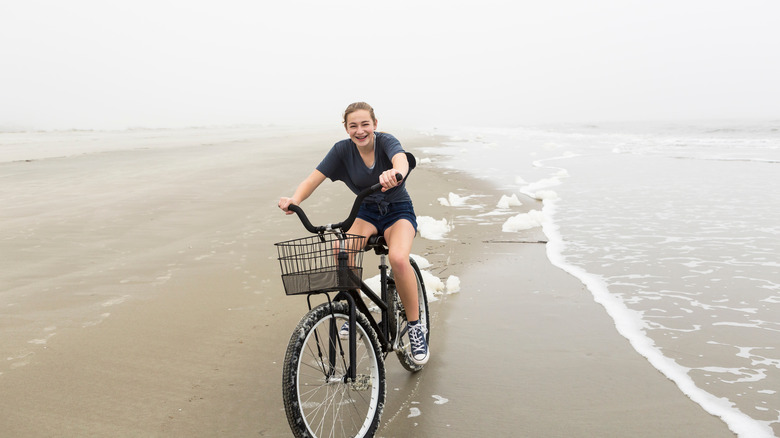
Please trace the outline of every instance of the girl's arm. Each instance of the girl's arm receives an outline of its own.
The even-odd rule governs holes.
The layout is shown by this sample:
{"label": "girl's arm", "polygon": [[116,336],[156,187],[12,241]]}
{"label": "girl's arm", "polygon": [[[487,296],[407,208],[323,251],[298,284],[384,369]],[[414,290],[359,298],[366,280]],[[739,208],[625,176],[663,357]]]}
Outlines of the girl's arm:
{"label": "girl's arm", "polygon": [[395,187],[401,183],[396,180],[395,175],[400,172],[405,179],[409,171],[409,164],[405,153],[401,152],[393,156],[391,160],[393,165],[393,168],[386,171],[381,174],[379,180],[383,187],[382,191],[386,191]]}
{"label": "girl's arm", "polygon": [[279,207],[288,214],[292,214],[294,212],[288,210],[289,206],[292,204],[298,205],[308,198],[321,183],[325,181],[326,176],[318,170],[315,169],[309,176],[300,183],[292,197],[288,198],[284,197],[280,198]]}

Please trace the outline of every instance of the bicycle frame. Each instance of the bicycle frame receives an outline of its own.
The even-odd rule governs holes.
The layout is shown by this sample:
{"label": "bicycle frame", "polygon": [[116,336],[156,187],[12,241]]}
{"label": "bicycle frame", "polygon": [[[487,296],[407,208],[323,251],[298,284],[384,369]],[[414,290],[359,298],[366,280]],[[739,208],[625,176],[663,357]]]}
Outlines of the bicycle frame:
{"label": "bicycle frame", "polygon": [[[379,297],[362,279],[360,290],[355,289],[346,291],[339,291],[333,299],[329,298],[331,292],[318,292],[308,294],[307,299],[308,309],[312,310],[311,296],[325,294],[332,309],[332,302],[346,300],[349,304],[349,338],[348,342],[349,358],[349,367],[347,378],[354,380],[356,375],[355,369],[356,355],[356,309],[360,311],[366,317],[379,338],[382,350],[385,355],[392,351],[395,341],[395,337],[390,331],[388,285],[395,280],[388,277],[388,270],[386,248],[378,246],[374,247],[380,255],[380,280],[381,288]],[[360,295],[361,292],[381,310],[381,324],[377,322],[365,302]],[[342,252],[339,256],[339,275],[352,275],[347,267],[345,258]],[[335,325],[330,329],[330,341],[327,345],[338,345],[339,340],[338,329]],[[331,369],[335,368],[336,350],[332,349],[328,352]]]}

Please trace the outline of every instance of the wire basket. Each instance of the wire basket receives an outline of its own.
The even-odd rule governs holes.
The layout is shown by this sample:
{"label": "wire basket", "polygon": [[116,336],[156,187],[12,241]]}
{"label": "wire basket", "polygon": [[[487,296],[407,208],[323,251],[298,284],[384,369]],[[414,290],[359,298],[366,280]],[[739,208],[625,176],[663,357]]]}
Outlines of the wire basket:
{"label": "wire basket", "polygon": [[330,291],[360,289],[362,276],[363,237],[358,235],[328,233],[276,243],[282,274],[282,279],[286,294],[291,295]]}

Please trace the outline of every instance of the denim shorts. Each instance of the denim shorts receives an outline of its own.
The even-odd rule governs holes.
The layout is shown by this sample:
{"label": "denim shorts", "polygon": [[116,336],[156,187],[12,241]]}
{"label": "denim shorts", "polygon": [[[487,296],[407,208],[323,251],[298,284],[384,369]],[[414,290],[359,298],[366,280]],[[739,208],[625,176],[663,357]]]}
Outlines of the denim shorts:
{"label": "denim shorts", "polygon": [[384,235],[385,230],[401,219],[407,219],[413,226],[416,233],[417,229],[416,216],[411,202],[402,202],[386,204],[379,204],[372,202],[364,202],[360,206],[357,217],[370,223],[376,227],[379,235]]}

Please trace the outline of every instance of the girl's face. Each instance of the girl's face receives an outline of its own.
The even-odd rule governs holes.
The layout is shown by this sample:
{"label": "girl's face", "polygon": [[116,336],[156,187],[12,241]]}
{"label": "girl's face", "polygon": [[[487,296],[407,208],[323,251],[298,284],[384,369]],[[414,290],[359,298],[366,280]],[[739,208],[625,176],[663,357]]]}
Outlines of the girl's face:
{"label": "girl's face", "polygon": [[374,140],[374,130],[376,129],[377,123],[373,121],[368,110],[358,110],[349,114],[347,117],[346,129],[352,141],[359,147],[363,147],[372,145]]}

